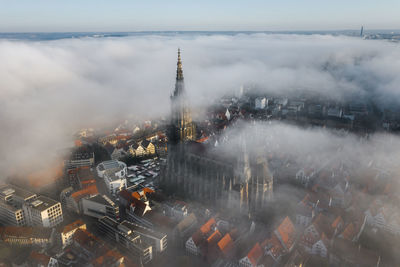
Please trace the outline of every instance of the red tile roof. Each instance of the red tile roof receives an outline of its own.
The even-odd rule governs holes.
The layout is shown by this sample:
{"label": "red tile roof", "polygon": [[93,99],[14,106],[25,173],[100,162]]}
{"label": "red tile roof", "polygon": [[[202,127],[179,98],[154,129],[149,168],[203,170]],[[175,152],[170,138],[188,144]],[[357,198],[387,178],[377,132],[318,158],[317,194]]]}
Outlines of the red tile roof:
{"label": "red tile roof", "polygon": [[201,225],[200,231],[204,234],[206,234],[210,232],[212,227],[212,226],[216,224],[216,222],[214,218],[209,219],[202,227]]}
{"label": "red tile roof", "polygon": [[266,242],[266,247],[268,247],[270,252],[275,259],[279,258],[282,254],[284,250],[284,248],[279,240],[274,233],[271,238]]}
{"label": "red tile roof", "polygon": [[330,238],[332,237],[334,230],[332,227],[332,224],[330,223],[330,219],[324,215],[320,213],[315,218],[312,223],[316,229],[319,233],[319,235],[323,235],[321,234],[324,233]]}
{"label": "red tile roof", "polygon": [[79,202],[79,200],[87,196],[94,195],[98,194],[99,193],[97,188],[96,184],[92,184],[84,189],[77,191],[71,194],[71,197],[77,202]]}
{"label": "red tile roof", "polygon": [[224,256],[228,256],[232,251],[234,247],[234,244],[232,239],[230,235],[231,234],[227,234],[218,242],[218,246],[221,251],[224,255]]}
{"label": "red tile roof", "polygon": [[122,254],[115,250],[108,250],[105,254],[93,260],[92,263],[94,267],[101,266],[110,266],[121,260],[124,256]]}
{"label": "red tile roof", "polygon": [[295,229],[293,224],[289,218],[290,217],[286,217],[282,222],[277,229],[277,233],[278,232],[280,236],[282,241],[287,249],[290,250],[294,243],[295,235]]}
{"label": "red tile roof", "polygon": [[208,140],[210,138],[207,136],[205,137],[204,137],[200,139],[199,138],[196,142],[202,143]]}
{"label": "red tile roof", "polygon": [[146,187],[144,189],[143,187],[143,192],[145,195],[155,193],[155,191],[150,188]]}
{"label": "red tile roof", "polygon": [[352,241],[353,239],[357,234],[356,229],[353,223],[349,223],[351,224],[348,224],[341,234],[341,235],[344,239]]}
{"label": "red tile roof", "polygon": [[207,241],[208,245],[212,245],[218,242],[222,237],[221,233],[220,233],[217,228],[217,230],[213,231],[215,232],[211,234],[207,239]]}
{"label": "red tile roof", "polygon": [[44,254],[36,252],[37,251],[32,251],[29,257],[33,261],[44,266],[47,266],[50,260],[50,257]]}
{"label": "red tile roof", "polygon": [[259,243],[257,242],[247,255],[248,260],[249,259],[253,266],[256,266],[258,262],[261,258],[263,255],[262,249]]}
{"label": "red tile roof", "polygon": [[94,179],[87,179],[89,180],[85,180],[81,181],[81,185],[89,185],[97,183],[96,182],[96,180]]}
{"label": "red tile roof", "polygon": [[140,194],[138,192],[134,192],[133,191],[132,196],[138,200],[142,199],[141,198]]}
{"label": "red tile roof", "polygon": [[342,225],[343,223],[343,218],[342,220],[341,216],[338,216],[333,222],[331,225],[332,228],[335,229],[339,227],[341,223]]}

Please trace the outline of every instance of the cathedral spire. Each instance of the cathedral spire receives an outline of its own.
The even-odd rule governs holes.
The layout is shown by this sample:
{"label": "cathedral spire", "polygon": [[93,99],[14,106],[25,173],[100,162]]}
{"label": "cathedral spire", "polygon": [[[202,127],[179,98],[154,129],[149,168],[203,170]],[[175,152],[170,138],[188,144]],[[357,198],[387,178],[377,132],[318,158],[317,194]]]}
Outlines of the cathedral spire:
{"label": "cathedral spire", "polygon": [[195,126],[192,120],[190,110],[187,101],[184,86],[184,82],[182,64],[180,52],[180,48],[178,50],[177,70],[176,79],[175,90],[171,96],[172,104],[172,114],[171,118],[172,120],[172,124],[170,136],[170,140],[173,142],[192,140],[196,137]]}
{"label": "cathedral spire", "polygon": [[183,74],[182,63],[180,53],[180,48],[178,48],[178,56],[177,67],[177,71],[176,80],[183,80]]}

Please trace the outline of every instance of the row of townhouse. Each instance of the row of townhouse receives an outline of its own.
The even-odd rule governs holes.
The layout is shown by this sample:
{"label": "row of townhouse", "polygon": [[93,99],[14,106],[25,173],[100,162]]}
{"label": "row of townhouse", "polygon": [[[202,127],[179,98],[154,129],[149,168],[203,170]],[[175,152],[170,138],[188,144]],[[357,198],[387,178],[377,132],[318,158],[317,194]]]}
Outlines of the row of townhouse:
{"label": "row of townhouse", "polygon": [[263,242],[256,242],[255,244],[246,255],[239,260],[239,266],[243,267],[274,266],[280,263],[282,258],[286,255],[292,252],[296,244],[297,233],[294,225],[289,217],[285,217],[283,221],[279,225]]}
{"label": "row of townhouse", "polygon": [[238,229],[231,226],[229,222],[214,218],[211,218],[189,237],[185,243],[185,248],[187,253],[200,257],[209,265],[216,265],[227,266],[235,263],[235,256],[237,248],[235,244],[239,237]]}
{"label": "row of townhouse", "polygon": [[165,156],[167,151],[167,143],[164,141],[155,141],[155,142],[145,139],[140,141],[129,140],[125,142],[120,142],[114,146],[110,144],[106,144],[106,148],[110,154],[111,158],[115,160],[128,156],[136,157],[139,158],[151,156]]}
{"label": "row of townhouse", "polygon": [[375,228],[379,228],[380,229],[396,235],[400,235],[400,213],[398,208],[393,204],[382,198],[376,198],[370,205],[365,212],[367,224]]}

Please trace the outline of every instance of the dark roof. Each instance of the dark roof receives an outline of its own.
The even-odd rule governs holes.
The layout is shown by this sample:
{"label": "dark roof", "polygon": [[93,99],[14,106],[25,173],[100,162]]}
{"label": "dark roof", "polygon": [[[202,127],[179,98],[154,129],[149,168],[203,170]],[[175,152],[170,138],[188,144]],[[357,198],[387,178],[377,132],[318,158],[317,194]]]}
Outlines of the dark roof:
{"label": "dark roof", "polygon": [[139,146],[136,142],[132,144],[131,147],[136,150]]}
{"label": "dark roof", "polygon": [[338,257],[343,261],[351,264],[355,266],[376,266],[379,259],[379,255],[374,251],[366,249],[356,245],[351,241],[340,238],[336,238],[333,243],[332,249],[331,253]]}
{"label": "dark roof", "polygon": [[99,222],[103,223],[112,227],[113,228],[118,228],[116,227],[120,224],[118,222],[107,216],[103,216],[105,217],[99,218]]}
{"label": "dark roof", "polygon": [[145,211],[147,205],[142,201],[135,198],[132,198],[132,202],[131,205],[135,207],[134,211],[135,215],[140,216],[140,217],[144,215],[144,211]]}
{"label": "dark roof", "polygon": [[9,237],[27,237],[46,238],[50,238],[51,236],[51,231],[53,231],[49,228],[35,227],[25,227],[11,226],[7,226],[5,227],[0,227],[0,232],[3,239]]}
{"label": "dark roof", "polygon": [[145,139],[145,140],[142,141],[141,144],[144,148],[147,148],[149,146],[150,142],[149,141]]}
{"label": "dark roof", "polygon": [[78,229],[73,236],[73,240],[79,244],[79,245],[92,253],[96,255],[101,255],[107,252],[107,248],[104,242],[89,232],[85,230]]}
{"label": "dark roof", "polygon": [[44,196],[39,196],[34,200],[29,202],[29,203],[34,209],[38,210],[43,211],[58,204],[59,204],[59,202]]}

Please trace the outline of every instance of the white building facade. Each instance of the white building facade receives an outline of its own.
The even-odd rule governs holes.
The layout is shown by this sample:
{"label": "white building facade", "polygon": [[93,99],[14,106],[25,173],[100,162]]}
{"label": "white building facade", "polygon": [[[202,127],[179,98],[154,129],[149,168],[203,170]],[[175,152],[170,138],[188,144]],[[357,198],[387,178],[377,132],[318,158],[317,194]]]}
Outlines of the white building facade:
{"label": "white building facade", "polygon": [[34,200],[24,204],[23,207],[25,214],[27,215],[28,225],[46,227],[53,227],[59,224],[63,221],[63,216],[62,212],[61,203],[53,200],[49,198],[43,196],[39,196],[38,198]]}
{"label": "white building facade", "polygon": [[127,165],[123,162],[116,160],[106,161],[101,163],[96,167],[97,173],[99,177],[103,178],[106,185],[109,193],[113,195],[117,195],[121,190],[127,187],[127,183],[126,179],[127,173]]}

